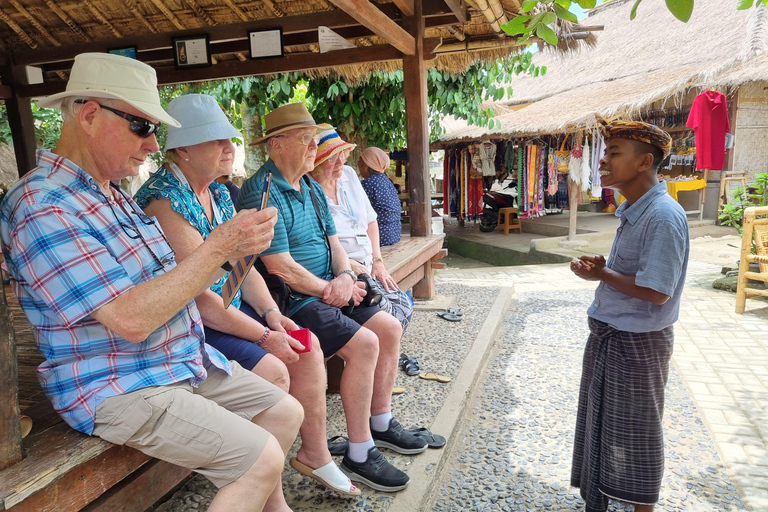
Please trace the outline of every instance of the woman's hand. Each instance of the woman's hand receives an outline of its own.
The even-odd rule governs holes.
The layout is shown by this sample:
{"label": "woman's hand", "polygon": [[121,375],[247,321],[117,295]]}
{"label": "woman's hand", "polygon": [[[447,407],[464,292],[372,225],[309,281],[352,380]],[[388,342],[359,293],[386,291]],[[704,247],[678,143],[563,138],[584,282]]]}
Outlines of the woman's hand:
{"label": "woman's hand", "polygon": [[300,342],[284,332],[278,332],[271,330],[269,335],[265,341],[261,345],[265,350],[279,359],[287,365],[298,361],[299,355],[295,350],[303,350],[303,346]]}
{"label": "woman's hand", "polygon": [[299,328],[296,323],[289,318],[276,311],[269,314],[266,319],[269,328],[273,331],[284,333],[288,331],[298,330]]}
{"label": "woman's hand", "polygon": [[381,282],[384,287],[386,292],[390,292],[399,288],[396,282],[387,271],[382,261],[374,261],[372,267],[371,273],[371,277]]}
{"label": "woman's hand", "polygon": [[349,259],[350,264],[351,268],[356,275],[363,273],[369,274],[367,267],[360,263],[355,260]]}

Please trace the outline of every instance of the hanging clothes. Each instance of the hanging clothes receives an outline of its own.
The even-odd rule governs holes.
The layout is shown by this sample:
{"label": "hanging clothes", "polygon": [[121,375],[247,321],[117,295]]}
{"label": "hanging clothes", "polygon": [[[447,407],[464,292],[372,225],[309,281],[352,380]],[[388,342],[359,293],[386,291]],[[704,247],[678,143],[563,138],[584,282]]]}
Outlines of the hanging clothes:
{"label": "hanging clothes", "polygon": [[489,140],[485,140],[480,143],[478,150],[479,156],[481,160],[481,168],[483,176],[495,176],[496,174],[495,162],[496,152],[497,149],[495,144]]}
{"label": "hanging clothes", "polygon": [[697,167],[700,171],[706,169],[713,170],[723,170],[725,151],[725,134],[729,132],[730,128],[726,96],[721,93],[709,90],[698,95],[694,100],[686,125],[694,130],[696,142]]}
{"label": "hanging clothes", "polygon": [[605,151],[605,142],[599,130],[593,130],[592,135],[592,151],[591,158],[592,180],[592,195],[595,197],[602,197],[602,189],[599,169],[600,165],[600,161],[604,155]]}

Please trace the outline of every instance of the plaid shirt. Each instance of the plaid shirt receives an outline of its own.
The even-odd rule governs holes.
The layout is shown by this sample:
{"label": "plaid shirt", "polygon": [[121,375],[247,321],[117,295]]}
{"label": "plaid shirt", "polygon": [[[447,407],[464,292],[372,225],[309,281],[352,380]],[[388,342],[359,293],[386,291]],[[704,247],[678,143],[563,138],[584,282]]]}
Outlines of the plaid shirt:
{"label": "plaid shirt", "polygon": [[193,300],[141,343],[128,342],[89,315],[133,287],[175,267],[172,250],[155,222],[144,214],[128,196],[121,193],[108,200],[90,176],[73,163],[49,151],[39,151],[38,166],[11,189],[0,206],[0,236],[2,248],[21,305],[34,327],[37,346],[47,360],[38,367],[38,378],[56,410],[71,427],[88,434],[92,433],[95,408],[106,398],[144,388],[188,380],[194,386],[206,378],[205,363],[208,358],[218,367],[230,372],[229,363],[221,353],[205,344],[201,319]]}

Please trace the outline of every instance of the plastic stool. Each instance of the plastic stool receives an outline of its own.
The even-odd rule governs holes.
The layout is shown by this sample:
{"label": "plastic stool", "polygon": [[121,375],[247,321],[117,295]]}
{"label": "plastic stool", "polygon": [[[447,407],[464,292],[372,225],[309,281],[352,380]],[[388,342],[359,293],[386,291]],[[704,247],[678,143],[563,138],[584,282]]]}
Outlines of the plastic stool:
{"label": "plastic stool", "polygon": [[521,235],[522,233],[522,226],[520,220],[517,215],[518,211],[518,208],[506,207],[499,209],[497,222],[498,230],[503,230],[505,234],[509,234],[510,230],[518,230]]}

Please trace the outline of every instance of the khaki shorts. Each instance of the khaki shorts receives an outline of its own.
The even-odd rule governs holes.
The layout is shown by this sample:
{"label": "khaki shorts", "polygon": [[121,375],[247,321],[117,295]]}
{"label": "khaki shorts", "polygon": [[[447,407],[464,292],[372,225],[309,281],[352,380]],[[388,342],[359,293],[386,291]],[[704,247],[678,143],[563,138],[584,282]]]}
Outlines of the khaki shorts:
{"label": "khaki shorts", "polygon": [[96,409],[93,434],[113,443],[132,447],[148,455],[201,473],[219,488],[236,480],[256,462],[270,436],[269,432],[249,420],[274,405],[285,396],[285,392],[232,361],[232,377],[211,364],[207,366],[208,376],[196,389],[186,381],[171,385],[151,387],[105,399]]}

